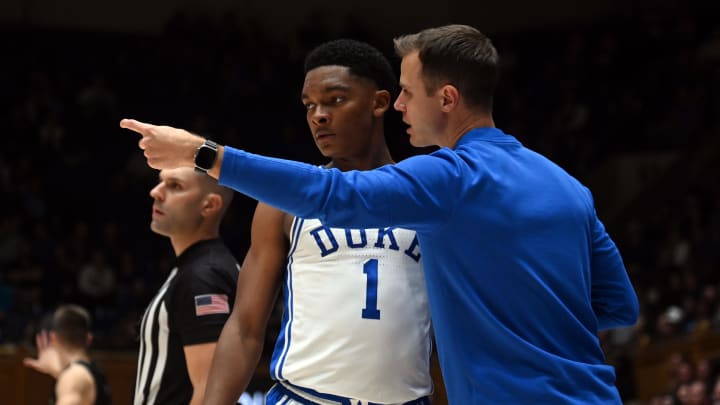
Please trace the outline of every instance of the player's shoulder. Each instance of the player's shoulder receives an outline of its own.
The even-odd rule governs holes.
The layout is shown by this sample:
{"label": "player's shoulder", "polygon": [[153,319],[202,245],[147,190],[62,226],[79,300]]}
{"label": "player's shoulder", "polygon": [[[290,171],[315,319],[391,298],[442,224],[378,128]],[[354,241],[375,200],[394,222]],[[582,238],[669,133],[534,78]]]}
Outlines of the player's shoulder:
{"label": "player's shoulder", "polygon": [[68,366],[58,377],[58,379],[62,377],[69,376],[75,376],[73,377],[82,376],[86,376],[91,377],[90,369],[84,365],[78,362],[71,362]]}
{"label": "player's shoulder", "polygon": [[270,234],[278,232],[289,233],[289,229],[295,217],[293,215],[279,209],[263,202],[258,202],[253,218],[253,227],[252,232],[270,233]]}
{"label": "player's shoulder", "polygon": [[256,215],[274,216],[283,217],[288,214],[286,212],[266,203],[258,202],[256,207],[255,214]]}
{"label": "player's shoulder", "polygon": [[59,393],[65,391],[74,391],[80,393],[86,393],[91,391],[95,383],[91,372],[89,368],[79,363],[71,363],[58,377],[56,385]]}

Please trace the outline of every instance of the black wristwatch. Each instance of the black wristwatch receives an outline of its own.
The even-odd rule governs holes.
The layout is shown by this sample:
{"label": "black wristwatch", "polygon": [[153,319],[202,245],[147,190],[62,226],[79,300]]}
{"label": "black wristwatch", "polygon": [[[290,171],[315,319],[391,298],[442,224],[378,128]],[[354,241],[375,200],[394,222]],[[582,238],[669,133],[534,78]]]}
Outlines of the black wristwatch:
{"label": "black wristwatch", "polygon": [[206,139],[204,143],[197,149],[194,160],[195,166],[195,170],[202,173],[206,174],[213,166],[217,158],[218,150],[218,144],[210,140]]}

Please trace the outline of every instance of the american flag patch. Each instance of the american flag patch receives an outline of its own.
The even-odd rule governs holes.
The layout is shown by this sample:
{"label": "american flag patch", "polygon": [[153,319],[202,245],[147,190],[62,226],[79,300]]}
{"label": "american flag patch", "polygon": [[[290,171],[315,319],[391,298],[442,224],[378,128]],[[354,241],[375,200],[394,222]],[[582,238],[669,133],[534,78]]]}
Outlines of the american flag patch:
{"label": "american flag patch", "polygon": [[223,294],[206,294],[202,295],[194,296],[195,304],[195,308],[196,316],[210,315],[213,314],[229,314],[230,310],[227,295]]}

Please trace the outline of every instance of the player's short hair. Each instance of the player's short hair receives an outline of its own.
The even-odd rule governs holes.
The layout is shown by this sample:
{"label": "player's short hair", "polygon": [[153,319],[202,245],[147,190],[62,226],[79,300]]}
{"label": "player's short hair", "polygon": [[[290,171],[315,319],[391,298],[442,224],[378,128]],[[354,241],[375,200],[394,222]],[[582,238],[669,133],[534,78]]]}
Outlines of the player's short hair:
{"label": "player's short hair", "polygon": [[394,38],[395,51],[401,58],[417,50],[422,67],[423,82],[429,95],[445,84],[451,84],[457,88],[470,106],[477,107],[492,111],[493,98],[499,75],[499,57],[497,51],[488,37],[476,29],[466,25],[449,25],[424,30],[417,33]]}
{"label": "player's short hair", "polygon": [[349,39],[338,39],[321,44],[307,54],[304,64],[304,74],[318,67],[335,65],[347,67],[354,76],[368,79],[375,83],[378,89],[389,91],[392,97],[397,96],[397,80],[389,61],[378,49],[367,43]]}
{"label": "player's short hair", "polygon": [[91,318],[87,310],[80,306],[71,304],[69,305],[62,305],[55,310],[52,320],[52,329],[60,340],[64,343],[73,347],[81,348],[85,348],[87,344],[87,338],[91,331]]}

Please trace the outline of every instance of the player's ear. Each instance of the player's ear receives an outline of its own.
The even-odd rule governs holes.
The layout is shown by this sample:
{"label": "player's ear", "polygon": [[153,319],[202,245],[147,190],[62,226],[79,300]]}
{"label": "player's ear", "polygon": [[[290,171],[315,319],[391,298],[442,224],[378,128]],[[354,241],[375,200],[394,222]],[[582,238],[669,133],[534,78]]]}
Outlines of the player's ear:
{"label": "player's ear", "polygon": [[392,98],[390,94],[387,90],[378,90],[375,92],[375,96],[373,108],[373,115],[376,117],[382,117],[389,108],[391,103]]}
{"label": "player's ear", "polygon": [[86,347],[90,347],[92,343],[94,337],[92,333],[88,333],[86,336]]}

